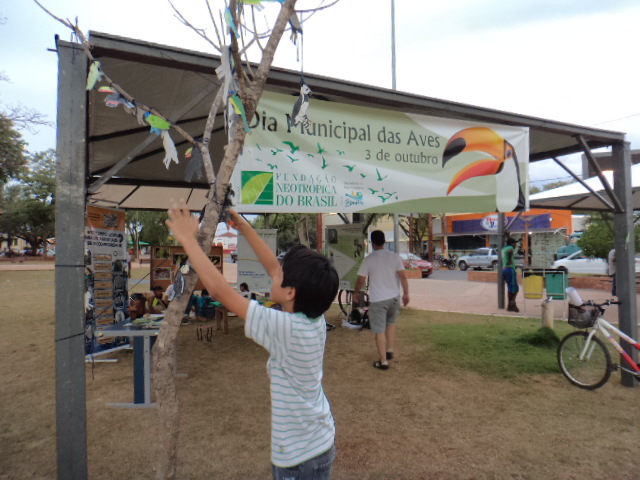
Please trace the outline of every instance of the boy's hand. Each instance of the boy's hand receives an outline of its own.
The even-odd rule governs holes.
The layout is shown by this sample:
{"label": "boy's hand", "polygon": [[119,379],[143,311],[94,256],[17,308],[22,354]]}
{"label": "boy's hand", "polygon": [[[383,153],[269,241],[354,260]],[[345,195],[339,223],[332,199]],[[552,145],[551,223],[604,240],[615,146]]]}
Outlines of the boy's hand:
{"label": "boy's hand", "polygon": [[231,219],[229,223],[232,226],[238,230],[242,231],[243,227],[248,224],[244,218],[235,210],[233,209],[229,209],[229,211]]}
{"label": "boy's hand", "polygon": [[197,219],[193,217],[188,209],[184,200],[181,199],[180,206],[177,206],[175,202],[171,201],[171,207],[168,212],[169,218],[165,223],[172,231],[177,241],[184,245],[185,241],[191,240],[195,238],[199,230],[199,225]]}

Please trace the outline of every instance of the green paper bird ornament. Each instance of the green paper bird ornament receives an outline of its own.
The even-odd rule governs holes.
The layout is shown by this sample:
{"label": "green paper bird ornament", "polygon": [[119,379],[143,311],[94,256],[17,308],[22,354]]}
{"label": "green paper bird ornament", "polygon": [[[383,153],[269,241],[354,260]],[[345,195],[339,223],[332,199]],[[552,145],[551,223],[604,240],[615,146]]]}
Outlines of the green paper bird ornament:
{"label": "green paper bird ornament", "polygon": [[161,135],[162,131],[166,131],[170,129],[171,123],[164,119],[156,115],[150,113],[149,111],[144,114],[144,118],[147,124],[151,126],[151,132],[157,135]]}
{"label": "green paper bird ornament", "polygon": [[86,90],[91,91],[95,87],[96,83],[101,82],[103,74],[100,70],[101,62],[96,60],[97,61],[93,61],[90,67],[89,72],[87,79],[87,83]]}
{"label": "green paper bird ornament", "polygon": [[244,123],[246,133],[251,133],[251,130],[249,126],[244,107],[242,101],[236,92],[230,89],[229,94],[229,100],[234,109],[235,113],[241,116]]}

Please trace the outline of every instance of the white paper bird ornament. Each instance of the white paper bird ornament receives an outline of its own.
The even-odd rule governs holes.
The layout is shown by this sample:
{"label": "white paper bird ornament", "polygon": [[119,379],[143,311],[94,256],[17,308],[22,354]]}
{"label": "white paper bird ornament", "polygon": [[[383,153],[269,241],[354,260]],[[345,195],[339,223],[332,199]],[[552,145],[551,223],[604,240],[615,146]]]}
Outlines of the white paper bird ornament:
{"label": "white paper bird ornament", "polygon": [[312,92],[308,85],[302,81],[301,84],[300,95],[293,108],[292,115],[292,122],[293,126],[297,126],[301,122],[305,130],[308,130],[309,126],[309,120],[307,116],[307,111],[309,107],[310,101],[310,96]]}
{"label": "white paper bird ornament", "polygon": [[163,141],[163,145],[165,150],[165,156],[163,162],[168,171],[170,165],[172,161],[179,165],[178,154],[174,143],[172,140],[168,130],[162,130],[161,135]]}

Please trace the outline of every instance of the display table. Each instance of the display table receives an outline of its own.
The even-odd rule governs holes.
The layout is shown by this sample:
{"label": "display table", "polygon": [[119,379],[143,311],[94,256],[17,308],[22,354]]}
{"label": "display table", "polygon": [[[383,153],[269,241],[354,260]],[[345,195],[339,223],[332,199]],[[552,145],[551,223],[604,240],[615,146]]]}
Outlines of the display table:
{"label": "display table", "polygon": [[151,349],[159,333],[159,326],[142,328],[134,325],[128,321],[123,323],[115,324],[101,330],[105,336],[122,337],[133,337],[134,363],[134,399],[133,403],[110,403],[111,406],[122,408],[143,408],[154,407],[158,404],[151,402]]}

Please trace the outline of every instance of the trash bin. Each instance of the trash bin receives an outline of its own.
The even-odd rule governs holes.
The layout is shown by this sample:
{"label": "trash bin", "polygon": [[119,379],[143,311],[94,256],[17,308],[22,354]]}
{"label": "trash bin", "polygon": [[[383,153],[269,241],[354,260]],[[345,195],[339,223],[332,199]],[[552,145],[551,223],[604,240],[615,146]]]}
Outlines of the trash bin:
{"label": "trash bin", "polygon": [[542,270],[525,269],[523,272],[523,280],[524,298],[529,299],[538,299],[543,297],[544,293],[544,271]]}
{"label": "trash bin", "polygon": [[569,285],[568,276],[564,270],[545,270],[545,280],[547,296],[553,299],[560,299],[565,300],[567,297],[566,289]]}

